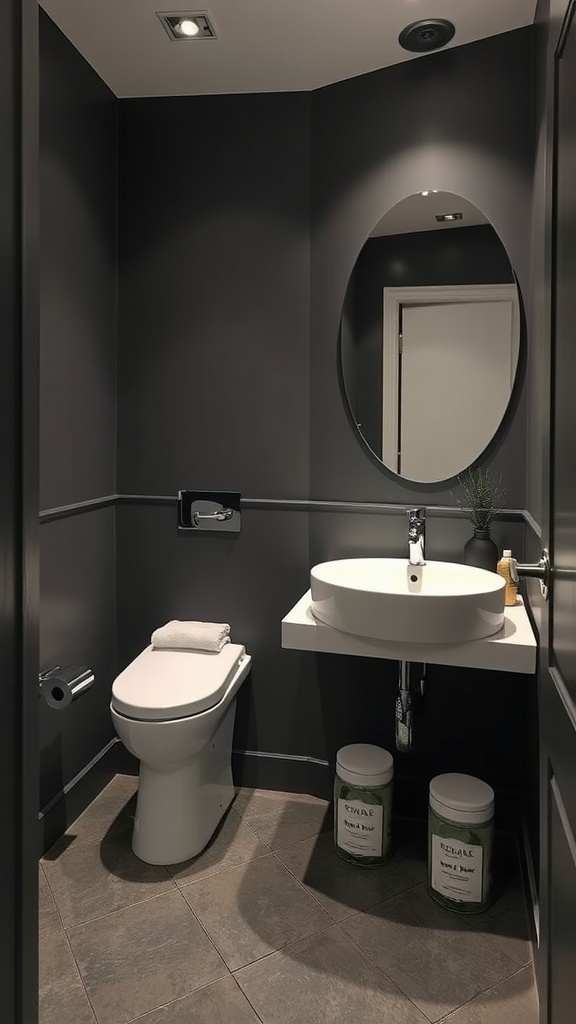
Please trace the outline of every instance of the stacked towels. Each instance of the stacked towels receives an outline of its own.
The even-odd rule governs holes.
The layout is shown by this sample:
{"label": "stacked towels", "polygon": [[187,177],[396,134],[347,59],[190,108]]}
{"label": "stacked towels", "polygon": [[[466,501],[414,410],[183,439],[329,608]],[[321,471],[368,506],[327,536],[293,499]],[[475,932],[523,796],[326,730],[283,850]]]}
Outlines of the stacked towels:
{"label": "stacked towels", "polygon": [[230,642],[230,624],[224,623],[173,620],[152,632],[151,642],[155,649],[190,649],[220,652],[225,645]]}

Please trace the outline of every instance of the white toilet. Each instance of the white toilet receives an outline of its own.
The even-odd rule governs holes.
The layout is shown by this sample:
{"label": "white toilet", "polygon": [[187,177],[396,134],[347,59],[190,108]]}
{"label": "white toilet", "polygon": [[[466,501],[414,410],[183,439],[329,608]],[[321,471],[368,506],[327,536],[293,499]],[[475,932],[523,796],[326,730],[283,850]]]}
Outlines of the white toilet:
{"label": "white toilet", "polygon": [[243,646],[229,643],[219,653],[193,650],[161,650],[148,647],[117,677],[112,686],[111,713],[116,732],[128,750],[141,760],[132,847],[136,855],[147,863],[165,865],[177,863],[195,856],[205,847],[234,796],[231,766],[232,741],[237,691],[250,670],[251,659]]}

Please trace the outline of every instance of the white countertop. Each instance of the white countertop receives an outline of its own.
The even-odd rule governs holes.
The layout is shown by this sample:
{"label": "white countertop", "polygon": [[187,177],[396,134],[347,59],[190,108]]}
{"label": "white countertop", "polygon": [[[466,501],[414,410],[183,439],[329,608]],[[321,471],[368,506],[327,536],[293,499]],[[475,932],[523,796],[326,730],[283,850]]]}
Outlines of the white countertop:
{"label": "white countertop", "polygon": [[437,664],[531,674],[536,670],[537,642],[522,600],[519,596],[515,607],[506,607],[504,625],[497,633],[489,637],[460,644],[411,644],[369,639],[342,632],[315,619],[311,611],[311,592],[307,591],[282,621],[282,647],[292,649]]}

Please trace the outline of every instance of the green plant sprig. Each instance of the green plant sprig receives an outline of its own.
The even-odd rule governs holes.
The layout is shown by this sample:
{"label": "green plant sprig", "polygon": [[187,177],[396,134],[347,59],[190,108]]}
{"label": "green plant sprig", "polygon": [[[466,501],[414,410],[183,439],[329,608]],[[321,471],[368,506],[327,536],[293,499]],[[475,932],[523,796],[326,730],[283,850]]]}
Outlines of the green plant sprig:
{"label": "green plant sprig", "polygon": [[477,530],[488,530],[496,516],[501,512],[505,502],[506,490],[502,482],[502,474],[495,478],[490,469],[477,468],[457,478],[462,491],[462,496],[452,494],[464,515]]}

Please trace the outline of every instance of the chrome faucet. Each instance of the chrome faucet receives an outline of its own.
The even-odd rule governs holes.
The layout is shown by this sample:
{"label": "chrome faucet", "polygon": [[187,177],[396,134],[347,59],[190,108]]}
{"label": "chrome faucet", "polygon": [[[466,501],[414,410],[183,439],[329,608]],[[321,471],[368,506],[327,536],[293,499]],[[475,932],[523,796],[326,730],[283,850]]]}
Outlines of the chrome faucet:
{"label": "chrome faucet", "polygon": [[425,542],[426,512],[424,507],[419,507],[407,510],[409,525],[408,535],[409,549],[409,564],[414,565],[425,565]]}

